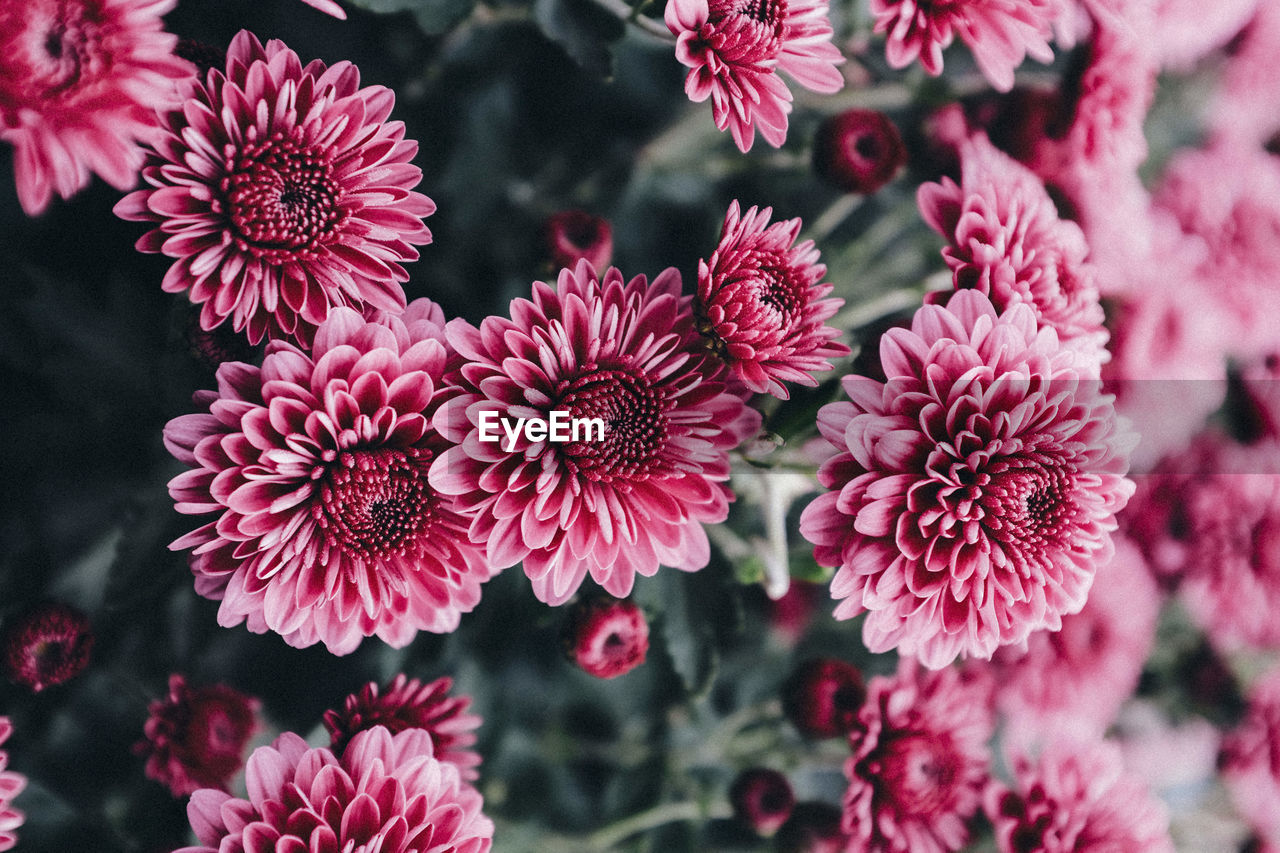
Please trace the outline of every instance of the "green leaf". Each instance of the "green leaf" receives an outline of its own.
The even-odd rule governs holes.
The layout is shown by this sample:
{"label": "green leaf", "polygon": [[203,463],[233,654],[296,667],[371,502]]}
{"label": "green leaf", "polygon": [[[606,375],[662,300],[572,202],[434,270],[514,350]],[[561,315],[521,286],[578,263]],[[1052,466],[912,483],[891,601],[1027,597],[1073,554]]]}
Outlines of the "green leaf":
{"label": "green leaf", "polygon": [[433,35],[446,32],[470,14],[475,4],[475,0],[351,0],[351,4],[377,14],[392,14],[410,10],[413,13],[422,31]]}
{"label": "green leaf", "polygon": [[534,0],[534,19],[547,37],[564,48],[570,57],[587,71],[600,77],[608,77],[612,70],[612,53],[609,46],[621,38],[625,30],[625,24],[612,14],[587,0]]}

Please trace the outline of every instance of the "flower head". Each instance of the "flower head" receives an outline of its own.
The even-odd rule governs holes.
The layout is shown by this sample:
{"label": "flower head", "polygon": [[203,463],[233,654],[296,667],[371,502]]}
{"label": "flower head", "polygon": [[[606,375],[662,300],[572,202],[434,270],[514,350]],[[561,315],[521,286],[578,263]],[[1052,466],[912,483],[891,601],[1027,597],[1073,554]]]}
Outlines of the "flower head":
{"label": "flower head", "polygon": [[676,58],[689,69],[684,89],[691,100],[699,103],[711,97],[715,124],[721,130],[729,129],[739,149],[744,152],[751,148],[757,128],[767,143],[777,148],[785,139],[792,94],[778,72],[785,72],[805,88],[824,93],[839,91],[845,81],[835,66],[844,61],[839,50],[833,43],[827,0],[668,0],[665,12],[666,25],[677,37]]}
{"label": "flower head", "polygon": [[729,790],[729,798],[736,818],[759,835],[767,837],[773,835],[789,818],[795,804],[794,794],[786,776],[779,771],[765,768],[753,768],[742,772],[736,777]]}
{"label": "flower head", "polygon": [[697,325],[709,348],[727,364],[732,374],[754,392],[766,392],[786,399],[789,395],[782,381],[793,381],[812,386],[818,384],[811,372],[829,370],[832,366],[826,359],[849,354],[849,347],[834,341],[840,330],[823,324],[843,305],[843,299],[825,298],[832,290],[831,284],[819,283],[826,271],[811,240],[794,246],[802,222],[798,218],[768,225],[773,209],[751,207],[743,217],[735,200],[727,211],[718,247],[708,260],[699,262],[697,295],[693,306]]}
{"label": "flower head", "polygon": [[543,237],[547,252],[553,264],[558,268],[571,268],[584,259],[597,269],[608,267],[613,251],[613,240],[612,227],[608,220],[580,210],[571,209],[557,212],[549,217],[544,224]]}
{"label": "flower head", "polygon": [[895,676],[873,678],[868,686],[868,697],[860,716],[860,726],[849,738],[853,753],[843,767],[849,783],[843,802],[843,830],[853,838],[848,850],[884,853],[942,853],[959,850],[968,840],[967,820],[979,809],[983,789],[988,781],[988,740],[995,729],[984,684],[963,679],[958,670],[922,671],[911,660],[903,660]]}
{"label": "flower head", "polygon": [[134,746],[135,753],[146,757],[146,776],[169,787],[174,796],[184,796],[202,788],[227,790],[231,779],[243,767],[245,747],[257,728],[258,700],[223,684],[190,688],[182,675],[174,674],[170,676],[168,696],[150,703],[150,716],[145,725],[145,739]]}
{"label": "flower head", "polygon": [[849,193],[872,194],[894,178],[907,161],[907,149],[896,126],[884,113],[866,109],[850,109],[824,120],[814,138],[813,162],[817,173],[829,182]]}
{"label": "flower head", "polygon": [[[18,839],[14,831],[24,823],[25,815],[11,806],[12,800],[25,788],[27,781],[25,776],[16,772],[7,770],[8,756],[6,751],[0,749],[0,851],[12,850]],[[12,725],[8,716],[0,716],[0,747],[12,733]]]}
{"label": "flower head", "polygon": [[1244,720],[1224,738],[1219,758],[1220,773],[1237,811],[1248,820],[1260,837],[1271,844],[1280,846],[1280,669],[1273,669],[1254,685],[1249,696],[1249,705]]}
{"label": "flower head", "polygon": [[[641,275],[626,283],[613,267],[600,279],[585,261],[575,270],[562,270],[556,287],[536,281],[532,300],[518,299],[511,304],[511,318],[489,317],[478,329],[458,320],[449,324],[449,341],[468,363],[452,376],[462,390],[435,415],[434,425],[455,445],[431,464],[430,483],[437,492],[458,496],[458,503],[475,516],[469,530],[496,569],[521,562],[538,598],[553,605],[567,601],[589,574],[614,597],[629,595],[636,575],[653,576],[660,564],[691,571],[707,565],[710,546],[701,524],[722,522],[728,513],[728,451],[757,430],[761,418],[717,377],[708,377],[678,273],[671,269],[650,282]],[[521,418],[554,427],[556,416],[587,428],[567,441],[554,440],[549,430],[518,429]],[[508,439],[498,424],[519,434]]]}
{"label": "flower head", "polygon": [[405,139],[403,123],[387,121],[395,96],[383,86],[360,87],[358,70],[346,61],[329,67],[317,60],[304,66],[297,55],[278,40],[264,45],[243,30],[230,45],[225,74],[212,70],[180,108],[169,112],[142,174],[147,186],[122,199],[114,210],[125,219],[156,223],[136,244],[140,251],[162,253],[175,260],[161,283],[166,293],[188,292],[191,302],[202,306],[201,325],[208,330],[228,320],[251,340],[292,337],[305,345],[332,308],[340,306],[399,312],[406,303],[400,284],[409,277],[400,263],[419,257],[412,244],[430,243],[431,235],[421,220],[436,209],[431,199],[413,190],[422,174],[411,162],[418,145]]}
{"label": "flower head", "polygon": [[166,447],[191,469],[169,483],[178,512],[217,517],[172,544],[173,549],[193,548],[190,560],[199,594],[220,601],[219,623],[227,627],[245,621],[253,632],[275,631],[298,648],[322,641],[333,654],[347,654],[369,635],[401,648],[420,630],[450,632],[480,598],[480,584],[492,575],[479,548],[467,537],[468,522],[453,499],[428,485],[428,468],[448,444],[430,424],[446,392],[441,389],[448,359],[440,309],[425,299],[413,302],[403,315],[371,323],[349,308],[337,308],[320,327],[310,354],[283,340],[270,343],[261,368],[231,362],[218,368],[218,390],[196,395],[205,412],[175,418],[165,429]]}
{"label": "flower head", "polygon": [[193,75],[193,67],[172,53],[178,38],[163,31],[162,14],[173,8],[176,0],[6,0],[0,3],[0,138],[15,145],[15,175],[19,199],[26,214],[35,215],[45,210],[54,192],[67,199],[88,184],[92,171],[117,188],[125,191],[134,185],[144,156],[138,142],[149,141],[158,126],[154,108],[174,106],[180,99],[179,82]]}
{"label": "flower head", "polygon": [[80,673],[88,665],[95,638],[88,619],[83,612],[62,603],[49,603],[37,606],[17,618],[8,628],[3,643],[4,665],[10,679],[38,693],[47,687],[64,683]]}
{"label": "flower head", "polygon": [[471,701],[467,696],[448,696],[453,681],[446,676],[427,683],[399,674],[380,691],[376,682],[369,683],[358,692],[346,698],[342,709],[325,711],[324,724],[331,737],[330,749],[337,755],[342,755],[354,736],[376,726],[386,727],[392,734],[409,729],[422,729],[430,735],[435,758],[456,765],[463,779],[471,781],[479,777],[476,769],[482,758],[470,748],[476,741],[474,730],[482,721],[478,715],[466,713]]}
{"label": "flower head", "polygon": [[859,714],[866,696],[866,690],[861,671],[851,664],[834,658],[817,658],[801,664],[788,678],[782,689],[782,700],[785,715],[801,733],[809,737],[824,738],[847,735],[857,727]]}
{"label": "flower head", "polygon": [[1168,815],[1163,806],[1137,778],[1125,773],[1120,751],[1114,744],[1100,741],[1077,743],[1067,739],[1053,740],[1035,763],[1021,756],[1016,764],[1016,786],[1011,789],[994,783],[986,794],[985,811],[994,824],[999,853],[1067,853],[1090,850],[1114,850],[1129,853],[1173,853],[1174,848],[1168,832]]}
{"label": "flower head", "polygon": [[285,733],[273,745],[256,749],[246,765],[247,800],[214,790],[196,791],[188,805],[188,816],[199,844],[182,848],[176,853],[214,853],[231,849],[254,853],[274,853],[278,851],[379,851],[383,853],[417,853],[421,851],[454,851],[458,853],[487,853],[492,847],[493,824],[482,812],[482,795],[462,780],[456,767],[433,758],[430,734],[417,728],[392,735],[385,727],[377,727],[358,734],[339,758],[327,748],[310,748],[297,734]]}
{"label": "flower head", "polygon": [[649,626],[643,611],[631,600],[620,600],[605,596],[594,596],[580,602],[574,607],[565,623],[565,643],[568,656],[576,665],[589,674],[604,679],[611,679],[624,674],[644,663],[649,647]]}
{"label": "flower head", "polygon": [[881,339],[880,356],[887,383],[860,376],[845,377],[844,388],[852,401],[829,404],[819,412],[818,429],[840,452],[819,469],[819,481],[831,490],[805,509],[800,526],[821,564],[838,567],[831,586],[838,619],[868,611],[863,639],[874,653],[896,647],[936,669],[962,655],[989,658],[998,646],[1023,642],[1033,629],[1059,629],[1061,616],[1083,607],[1097,564],[1110,558],[1115,517],[1135,487],[1124,477],[1132,438],[1118,423],[1110,397],[1073,365],[1073,353],[1060,347],[1052,328],[1038,328],[1031,307],[1020,303],[999,314],[984,293],[962,289],[943,307],[927,304],[916,313],[910,329],[892,329]]}

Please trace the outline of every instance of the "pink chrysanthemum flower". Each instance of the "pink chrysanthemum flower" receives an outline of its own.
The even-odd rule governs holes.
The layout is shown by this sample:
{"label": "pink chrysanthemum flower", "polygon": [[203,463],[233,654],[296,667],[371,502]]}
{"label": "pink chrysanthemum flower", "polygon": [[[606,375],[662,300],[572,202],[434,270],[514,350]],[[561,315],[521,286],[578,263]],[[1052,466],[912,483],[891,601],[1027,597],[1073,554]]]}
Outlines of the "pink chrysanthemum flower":
{"label": "pink chrysanthemum flower", "polygon": [[607,596],[594,596],[576,603],[564,625],[563,638],[567,656],[580,668],[589,674],[602,679],[612,679],[627,673],[644,663],[649,647],[649,624],[643,612],[632,600],[620,600]]}
{"label": "pink chrysanthemum flower", "polygon": [[38,605],[20,616],[7,628],[3,643],[3,665],[10,679],[37,693],[48,687],[64,683],[79,674],[88,665],[95,639],[88,617],[76,608],[57,602]]}
{"label": "pink chrysanthemum flower", "polygon": [[845,377],[843,386],[852,401],[829,404],[819,412],[818,429],[841,452],[819,469],[819,480],[830,490],[805,508],[800,525],[820,564],[838,567],[831,586],[837,618],[848,619],[867,610],[863,638],[872,652],[898,649],[938,669],[961,655],[989,658],[998,646],[1022,642],[1035,629],[1059,630],[1061,616],[1083,607],[1097,564],[1110,558],[1115,517],[1134,488],[1125,475],[1132,438],[1118,423],[1110,397],[1073,365],[1074,354],[1061,348],[1052,328],[1038,328],[1031,307],[1016,304],[999,315],[983,293],[962,289],[943,307],[927,304],[916,313],[910,329],[892,329],[881,339],[880,354],[887,383],[860,376]]}
{"label": "pink chrysanthemum flower", "polygon": [[[918,191],[918,204],[925,221],[951,243],[942,252],[957,288],[975,289],[987,295],[999,311],[1020,303],[1032,305],[1040,324],[1054,327],[1063,346],[1078,351],[1082,357],[1079,367],[1091,362],[1099,366],[1109,358],[1103,312],[1084,234],[1076,223],[1061,219],[1043,184],[1032,172],[995,148],[983,133],[969,138],[960,148],[962,179],[959,185],[944,176],[940,184],[926,183]],[[928,301],[944,301],[950,294],[930,293]]]}
{"label": "pink chrysanthemum flower", "polygon": [[851,839],[846,851],[861,853],[947,853],[964,847],[969,837],[967,822],[980,807],[983,788],[988,784],[989,741],[994,727],[986,684],[965,679],[957,670],[922,671],[911,661],[903,659],[895,676],[871,679],[867,699],[859,716],[860,726],[849,737],[852,755],[843,768],[850,784],[843,798],[843,829]]}
{"label": "pink chrysanthemum flower", "polygon": [[[1236,42],[1222,71],[1210,111],[1210,121],[1213,134],[1227,136],[1246,144],[1263,145],[1275,139],[1280,129],[1280,95],[1274,82],[1280,77],[1280,7],[1276,3],[1253,1],[1254,15]],[[1241,0],[1236,1],[1225,6],[1238,5]]]}
{"label": "pink chrysanthemum flower", "polygon": [[1246,818],[1263,841],[1280,847],[1280,669],[1273,669],[1250,689],[1248,708],[1244,720],[1224,738],[1219,757],[1220,773],[1237,811]]}
{"label": "pink chrysanthemum flower", "polygon": [[182,675],[170,675],[168,695],[149,704],[150,716],[144,727],[145,739],[135,744],[134,753],[146,757],[145,773],[148,778],[166,785],[176,797],[184,796],[202,788],[228,789],[231,779],[243,766],[245,748],[258,727],[256,716],[260,706],[259,701],[223,684],[190,688]]}
{"label": "pink chrysanthemum flower", "polygon": [[324,724],[331,737],[330,749],[340,756],[355,735],[377,726],[385,727],[394,734],[407,729],[422,729],[430,735],[435,758],[455,764],[464,780],[472,781],[479,777],[476,769],[482,759],[471,747],[476,741],[474,730],[483,722],[478,715],[467,713],[471,700],[468,696],[448,696],[454,682],[446,676],[427,683],[399,674],[380,691],[376,682],[369,683],[357,693],[346,697],[342,710],[329,710],[324,713]]}
{"label": "pink chrysanthemum flower", "polygon": [[676,58],[689,69],[684,89],[691,100],[699,103],[711,97],[715,125],[721,130],[729,129],[740,151],[750,150],[757,129],[768,144],[777,148],[785,141],[792,94],[778,72],[784,72],[805,88],[822,93],[836,93],[845,81],[836,66],[844,61],[839,49],[831,42],[833,31],[828,19],[828,0],[668,0],[664,21],[677,39]]}
{"label": "pink chrysanthemum flower", "polygon": [[941,73],[943,65],[942,52],[957,35],[968,45],[985,77],[1000,91],[1011,90],[1014,80],[1014,71],[1028,55],[1041,62],[1052,61],[1052,50],[1049,44],[1053,24],[1061,13],[1060,3],[1051,0],[871,0],[871,11],[876,16],[875,33],[887,33],[886,56],[891,67],[902,69],[918,59],[928,73],[935,76]]}
{"label": "pink chrysanthemum flower", "polygon": [[[0,851],[12,850],[18,840],[15,830],[23,824],[25,817],[22,812],[12,807],[11,802],[25,788],[27,780],[25,776],[16,772],[7,770],[8,756],[6,751],[0,749]],[[10,719],[6,716],[0,716],[0,747],[4,744],[12,733],[13,728]]]}
{"label": "pink chrysanthemum flower", "polygon": [[835,341],[841,331],[824,323],[845,303],[841,298],[826,298],[833,286],[821,282],[826,270],[812,241],[794,244],[802,224],[799,218],[768,224],[773,209],[752,207],[742,216],[736,199],[728,209],[717,248],[708,260],[700,260],[694,311],[698,330],[705,336],[708,346],[751,391],[789,398],[784,380],[811,386],[818,384],[812,373],[833,369],[828,359],[849,354],[849,347]]}
{"label": "pink chrysanthemum flower", "polygon": [[208,330],[228,320],[252,341],[292,336],[305,345],[335,305],[398,312],[406,305],[400,283],[409,278],[401,263],[419,257],[412,244],[428,244],[432,236],[421,220],[435,210],[434,202],[414,190],[422,171],[411,163],[418,145],[405,139],[403,123],[387,121],[395,95],[383,86],[360,87],[358,70],[347,61],[329,67],[317,60],[303,66],[298,56],[278,40],[263,46],[249,31],[240,32],[229,47],[226,74],[212,70],[179,110],[170,111],[142,174],[148,186],[127,196],[114,208],[119,217],[158,225],[137,242],[138,249],[175,258],[161,285],[167,293],[189,292],[191,302],[202,306],[201,325]]}
{"label": "pink chrysanthemum flower", "polygon": [[321,326],[309,355],[283,340],[271,342],[261,368],[236,362],[218,369],[218,391],[197,393],[196,400],[208,412],[177,417],[165,429],[166,447],[192,469],[171,480],[170,491],[179,512],[217,517],[172,544],[173,549],[192,548],[191,565],[199,594],[220,601],[219,623],[228,627],[247,620],[251,632],[280,632],[291,645],[302,647],[322,641],[333,654],[348,654],[367,636],[376,635],[396,648],[407,644],[419,630],[448,633],[479,600],[481,582],[491,577],[481,549],[467,538],[468,522],[453,499],[427,485],[428,466],[448,445],[430,423],[446,392],[442,390],[448,356],[441,309],[424,299],[413,302],[402,316],[369,323],[351,308],[336,308]]}
{"label": "pink chrysanthemum flower", "polygon": [[3,0],[0,4],[0,138],[14,144],[17,195],[26,214],[35,215],[45,210],[54,192],[65,200],[87,185],[92,171],[120,190],[130,189],[135,183],[144,157],[138,142],[152,139],[158,123],[154,109],[179,103],[179,81],[193,76],[193,66],[172,54],[178,38],[163,31],[161,15],[173,8],[176,0]]}
{"label": "pink chrysanthemum flower", "polygon": [[1016,785],[1012,789],[994,783],[986,793],[985,810],[994,825],[999,853],[1073,853],[1077,851],[1124,851],[1128,853],[1175,853],[1168,831],[1169,817],[1164,807],[1137,778],[1125,772],[1120,751],[1113,743],[1098,741],[1080,743],[1061,738],[1048,745],[1035,764],[1023,756],[1015,763]]}
{"label": "pink chrysanthemum flower", "polygon": [[233,850],[249,853],[276,853],[280,851],[412,853],[487,853],[491,848],[494,825],[482,812],[482,795],[462,780],[456,766],[433,758],[431,738],[424,730],[409,730],[393,735],[381,726],[358,734],[339,758],[327,748],[311,748],[293,732],[282,735],[270,746],[256,749],[246,765],[247,800],[214,790],[196,791],[188,805],[187,813],[199,845],[182,848],[175,853],[216,853]]}
{"label": "pink chrysanthemum flower", "polygon": [[[534,282],[532,300],[513,300],[510,319],[490,316],[477,328],[458,320],[448,325],[449,341],[468,363],[453,377],[463,391],[439,410],[433,423],[455,445],[431,465],[430,483],[436,491],[456,496],[467,512],[476,514],[469,533],[486,549],[490,564],[498,569],[521,562],[540,600],[559,605],[572,596],[588,574],[611,594],[623,598],[631,592],[636,575],[653,576],[660,564],[686,570],[700,570],[709,560],[709,544],[702,524],[723,522],[728,512],[729,451],[758,429],[761,418],[718,378],[708,377],[687,296],[682,298],[679,272],[669,269],[650,282],[643,275],[626,282],[615,267],[601,277],[584,261],[574,270],[562,270],[556,286]],[[551,425],[554,412],[587,428],[567,442],[552,441],[549,432],[524,429],[513,440],[503,433],[523,418]]]}

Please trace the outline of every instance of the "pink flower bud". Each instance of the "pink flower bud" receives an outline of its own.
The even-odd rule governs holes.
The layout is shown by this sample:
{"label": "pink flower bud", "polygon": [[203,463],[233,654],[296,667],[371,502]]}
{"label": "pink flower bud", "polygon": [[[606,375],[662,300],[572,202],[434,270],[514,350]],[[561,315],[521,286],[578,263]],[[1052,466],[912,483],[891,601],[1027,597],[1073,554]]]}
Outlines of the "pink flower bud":
{"label": "pink flower bud", "polygon": [[815,171],[824,179],[847,192],[866,194],[874,193],[891,180],[907,161],[907,151],[898,129],[884,114],[873,110],[853,109],[829,118],[820,126],[815,137],[813,159]]}
{"label": "pink flower bud", "polygon": [[786,776],[775,770],[764,768],[753,768],[740,773],[731,786],[729,792],[729,798],[736,818],[748,826],[760,836],[768,837],[777,832],[790,816],[795,805],[794,794]]}
{"label": "pink flower bud", "polygon": [[38,693],[47,687],[64,683],[81,672],[89,663],[94,638],[88,618],[80,611],[62,603],[45,603],[37,606],[16,619],[6,633],[3,648],[5,670],[11,680]]}
{"label": "pink flower bud", "polygon": [[866,697],[865,683],[857,667],[837,659],[823,658],[808,661],[795,670],[783,687],[783,705],[786,715],[803,735],[814,738],[826,738],[844,735],[857,727],[859,711]]}
{"label": "pink flower bud", "polygon": [[643,613],[633,601],[603,597],[591,600],[579,602],[572,612],[566,625],[566,640],[568,655],[572,661],[589,674],[604,679],[611,679],[630,671],[644,662],[648,648],[649,627]]}
{"label": "pink flower bud", "polygon": [[543,231],[545,247],[553,263],[560,268],[574,268],[579,260],[586,260],[598,271],[602,271],[609,265],[613,250],[612,228],[608,220],[580,210],[566,210],[555,213],[547,219]]}

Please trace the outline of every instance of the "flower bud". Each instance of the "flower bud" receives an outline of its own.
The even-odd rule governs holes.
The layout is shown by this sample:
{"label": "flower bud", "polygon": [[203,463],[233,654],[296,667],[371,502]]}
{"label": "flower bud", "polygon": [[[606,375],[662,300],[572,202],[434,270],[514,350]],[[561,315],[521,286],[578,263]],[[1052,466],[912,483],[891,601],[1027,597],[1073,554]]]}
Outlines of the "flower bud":
{"label": "flower bud", "polygon": [[634,602],[603,596],[578,602],[571,613],[565,627],[566,650],[571,661],[591,675],[604,679],[610,679],[626,673],[643,663],[648,649],[649,628],[644,614]]}
{"label": "flower bud", "polygon": [[907,151],[898,129],[884,114],[873,110],[853,109],[829,118],[820,126],[815,137],[813,157],[814,168],[820,177],[849,193],[872,194],[889,182],[906,163]]}
{"label": "flower bud", "polygon": [[612,228],[607,219],[578,210],[565,210],[554,214],[547,219],[543,229],[545,247],[553,264],[560,268],[574,268],[579,260],[587,260],[595,270],[602,271],[608,266],[612,256],[613,247]]}
{"label": "flower bud", "polygon": [[858,727],[858,715],[866,696],[866,688],[860,671],[852,665],[836,659],[824,658],[809,661],[796,668],[783,687],[783,705],[786,715],[803,735],[814,738],[836,737],[848,733]]}
{"label": "flower bud", "polygon": [[740,773],[731,786],[729,792],[729,798],[736,818],[748,826],[760,836],[769,837],[776,833],[791,815],[795,802],[793,791],[785,775],[775,770],[764,768],[753,768]]}
{"label": "flower bud", "polygon": [[4,642],[4,665],[9,679],[38,693],[47,687],[64,683],[81,672],[88,665],[94,642],[94,636],[87,616],[79,610],[61,603],[47,603],[36,606],[17,618],[6,631]]}

